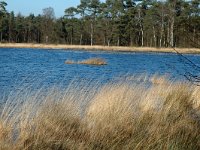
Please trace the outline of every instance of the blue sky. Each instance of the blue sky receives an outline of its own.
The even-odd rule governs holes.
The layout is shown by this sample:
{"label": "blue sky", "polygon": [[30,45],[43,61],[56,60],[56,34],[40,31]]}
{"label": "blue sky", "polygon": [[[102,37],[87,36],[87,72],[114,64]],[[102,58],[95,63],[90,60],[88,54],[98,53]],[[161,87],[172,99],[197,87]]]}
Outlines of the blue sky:
{"label": "blue sky", "polygon": [[26,16],[30,14],[31,13],[35,13],[33,14],[37,15],[42,13],[42,9],[45,8],[50,7],[54,8],[55,13],[56,17],[60,17],[64,15],[64,10],[69,7],[74,6],[75,6],[79,5],[80,1],[81,0],[3,0],[9,5],[6,7],[9,12],[12,11],[14,11],[16,14],[20,12],[21,14]]}

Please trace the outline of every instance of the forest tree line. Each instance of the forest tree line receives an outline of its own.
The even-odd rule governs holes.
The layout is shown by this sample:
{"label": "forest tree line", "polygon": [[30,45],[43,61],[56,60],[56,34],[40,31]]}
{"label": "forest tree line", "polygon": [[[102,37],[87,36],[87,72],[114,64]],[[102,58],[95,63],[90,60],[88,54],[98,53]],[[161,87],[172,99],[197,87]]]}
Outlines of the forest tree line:
{"label": "forest tree line", "polygon": [[53,8],[49,7],[43,9],[43,13],[36,16],[33,13],[28,16],[24,16],[19,13],[15,14],[13,11],[9,12],[6,9],[7,4],[1,0],[0,4],[0,42],[23,43],[45,43],[83,45],[96,45],[119,46],[136,46],[159,47],[168,47],[172,46],[179,47],[194,47],[200,45],[200,0],[168,0],[164,1],[150,0],[106,0],[104,3],[99,0],[80,0],[80,5],[74,7],[66,8],[64,16],[56,19]]}

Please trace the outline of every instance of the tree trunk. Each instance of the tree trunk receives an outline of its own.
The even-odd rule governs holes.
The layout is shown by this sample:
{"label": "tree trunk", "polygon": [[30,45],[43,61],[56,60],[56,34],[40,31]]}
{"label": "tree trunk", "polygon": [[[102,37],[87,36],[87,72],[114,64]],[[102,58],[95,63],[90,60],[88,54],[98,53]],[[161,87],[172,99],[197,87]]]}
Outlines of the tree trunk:
{"label": "tree trunk", "polygon": [[81,33],[80,40],[80,45],[82,45],[82,41],[83,35]]}
{"label": "tree trunk", "polygon": [[11,41],[11,28],[9,24],[9,44]]}
{"label": "tree trunk", "polygon": [[141,33],[142,37],[141,38],[142,42],[141,40],[142,44],[141,46],[143,47],[144,45],[144,32],[142,27],[141,29]]}
{"label": "tree trunk", "polygon": [[73,44],[73,27],[71,33],[71,37],[70,42],[72,46]]}
{"label": "tree trunk", "polygon": [[133,46],[133,38],[131,36],[130,41],[131,39],[130,43],[130,46]]}
{"label": "tree trunk", "polygon": [[3,35],[1,31],[0,34],[1,38],[0,36],[1,40],[1,43],[3,39]]}
{"label": "tree trunk", "polygon": [[[161,24],[160,33],[159,46],[162,47],[163,46],[163,41],[165,44],[165,39],[164,41],[163,39],[164,27],[164,5],[162,2],[161,15]],[[164,47],[165,45],[164,43]]]}
{"label": "tree trunk", "polygon": [[161,32],[159,43],[160,47],[162,47],[162,34]]}
{"label": "tree trunk", "polygon": [[93,29],[94,31],[93,26],[93,21],[91,21],[91,46],[93,46]]}
{"label": "tree trunk", "polygon": [[[162,20],[161,20],[161,31],[160,31],[160,40],[159,40],[159,43],[161,48],[162,47],[163,31],[164,31],[164,15],[163,12],[162,12]],[[162,8],[163,9],[163,8]],[[163,10],[162,11],[163,11]]]}
{"label": "tree trunk", "polygon": [[117,46],[121,45],[120,44],[120,39],[118,35],[118,37]]}
{"label": "tree trunk", "polygon": [[150,43],[150,47],[152,47],[152,39],[151,37]]}
{"label": "tree trunk", "polygon": [[178,0],[175,0],[169,3],[170,8],[169,6],[169,22],[168,20],[169,24],[169,42],[170,46],[174,47],[174,25],[176,13],[175,8],[176,10],[176,1]]}
{"label": "tree trunk", "polygon": [[171,18],[170,29],[170,46],[172,46],[173,48],[174,44],[174,17]]}
{"label": "tree trunk", "polygon": [[139,22],[141,34],[141,45],[143,48],[144,44],[144,34],[143,27],[141,19],[141,11],[140,8],[138,12]]}
{"label": "tree trunk", "polygon": [[[28,42],[29,44],[29,34],[26,30],[23,35],[23,42]],[[27,35],[27,39],[26,41],[26,37]]]}
{"label": "tree trunk", "polygon": [[166,36],[164,34],[163,44],[166,48]]}
{"label": "tree trunk", "polygon": [[15,43],[17,43],[18,33],[17,34],[15,37]]}
{"label": "tree trunk", "polygon": [[169,48],[170,44],[169,46],[170,42],[170,24],[168,23],[167,36],[167,45]]}
{"label": "tree trunk", "polygon": [[40,33],[41,32],[37,31],[37,42],[40,43]]}
{"label": "tree trunk", "polygon": [[110,46],[110,39],[108,39],[107,42],[107,46]]}
{"label": "tree trunk", "polygon": [[155,27],[153,25],[153,31],[154,43],[154,47],[156,47],[157,46],[156,41],[157,43],[156,38]]}
{"label": "tree trunk", "polygon": [[70,42],[71,46],[73,43],[73,38],[71,34]]}
{"label": "tree trunk", "polygon": [[48,36],[46,34],[45,41],[47,45],[48,42]]}
{"label": "tree trunk", "polygon": [[194,26],[193,33],[193,42],[195,42],[195,40],[196,30]]}

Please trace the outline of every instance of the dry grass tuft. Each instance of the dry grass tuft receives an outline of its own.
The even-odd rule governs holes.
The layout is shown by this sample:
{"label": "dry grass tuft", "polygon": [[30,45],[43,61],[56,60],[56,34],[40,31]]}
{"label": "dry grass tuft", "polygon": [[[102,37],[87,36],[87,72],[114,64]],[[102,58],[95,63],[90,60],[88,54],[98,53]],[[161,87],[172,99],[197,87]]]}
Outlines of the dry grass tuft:
{"label": "dry grass tuft", "polygon": [[[143,83],[135,84],[129,80],[115,83],[110,83],[97,88],[94,84],[93,91],[85,86],[84,90],[76,89],[76,86],[70,86],[64,93],[57,90],[50,90],[46,96],[40,96],[43,94],[38,92],[34,94],[19,95],[9,99],[10,103],[7,102],[1,112],[0,123],[0,149],[14,149],[18,150],[25,149],[87,149],[174,149],[200,149],[200,109],[199,88],[190,85],[186,83],[172,82],[160,78],[153,80],[164,81],[163,83],[157,82],[146,87],[146,78]],[[80,105],[86,98],[88,102],[83,110]]]}
{"label": "dry grass tuft", "polygon": [[78,62],[78,64],[82,64],[95,65],[107,65],[106,61],[104,59],[100,58],[92,58]]}
{"label": "dry grass tuft", "polygon": [[65,64],[75,64],[77,63],[72,60],[67,60],[66,59]]}
{"label": "dry grass tuft", "polygon": [[107,65],[106,61],[104,59],[100,58],[92,58],[88,59],[81,61],[76,62],[71,60],[67,60],[66,59],[65,64],[78,64],[93,65]]}

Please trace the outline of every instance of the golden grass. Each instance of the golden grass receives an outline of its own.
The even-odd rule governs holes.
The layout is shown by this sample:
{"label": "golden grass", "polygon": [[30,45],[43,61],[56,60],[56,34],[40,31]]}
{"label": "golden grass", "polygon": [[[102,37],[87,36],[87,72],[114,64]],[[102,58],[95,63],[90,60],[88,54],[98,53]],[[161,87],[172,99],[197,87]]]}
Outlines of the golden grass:
{"label": "golden grass", "polygon": [[[96,45],[92,46],[86,45],[74,45],[56,44],[43,44],[25,43],[0,43],[0,47],[15,48],[34,48],[51,49],[70,49],[91,50],[97,50],[114,51],[120,51],[125,52],[123,51],[136,52],[168,52],[177,53],[171,48],[165,48],[147,47],[134,47],[116,46],[104,46]],[[176,50],[180,53],[185,53],[198,54],[200,53],[200,49],[198,48],[176,48]]]}
{"label": "golden grass", "polygon": [[[99,87],[95,85],[77,89],[77,87],[72,85],[64,92],[57,90],[50,90],[45,97],[43,93],[37,92],[35,94],[17,95],[9,99],[1,111],[0,124],[0,149],[10,150],[13,149],[17,150],[26,149],[81,149],[148,149],[200,149],[200,101],[199,97],[200,89],[187,83],[175,82],[170,82],[162,76],[156,80],[154,76],[154,79],[144,80],[140,83],[135,84],[131,78],[123,79],[121,81],[108,83]],[[146,86],[146,82],[157,80],[150,85],[152,86]],[[158,82],[159,79],[163,82]]]}
{"label": "golden grass", "polygon": [[106,61],[104,59],[100,58],[90,58],[88,59],[76,62],[72,60],[67,60],[66,59],[65,64],[78,64],[93,65],[107,65]]}
{"label": "golden grass", "polygon": [[67,60],[66,59],[65,64],[76,64],[76,62],[72,60]]}
{"label": "golden grass", "polygon": [[107,64],[105,60],[101,58],[92,58],[78,62],[78,64],[82,64],[95,65],[106,65]]}

